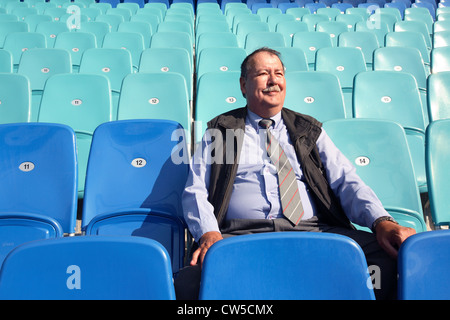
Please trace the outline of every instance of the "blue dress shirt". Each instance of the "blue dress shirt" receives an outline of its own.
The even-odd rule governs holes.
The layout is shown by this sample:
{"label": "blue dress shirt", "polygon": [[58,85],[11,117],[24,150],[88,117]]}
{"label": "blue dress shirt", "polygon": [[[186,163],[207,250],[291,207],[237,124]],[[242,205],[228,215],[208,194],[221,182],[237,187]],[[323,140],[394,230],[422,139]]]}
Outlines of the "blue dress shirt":
{"label": "blue dress shirt", "polygon": [[[227,213],[225,219],[273,219],[283,217],[281,209],[276,171],[267,155],[265,145],[265,129],[260,128],[258,124],[262,118],[248,110],[245,127],[243,143],[240,155],[239,164]],[[373,191],[359,178],[353,165],[337,148],[323,129],[317,141],[318,150],[326,171],[328,180],[332,189],[341,202],[342,208],[349,219],[356,224],[370,228],[375,220],[380,217],[389,215]],[[213,207],[208,201],[209,177],[211,160],[211,150],[215,147],[207,131],[191,162],[189,176],[183,196],[183,205],[184,215],[190,231],[197,242],[203,234],[210,231],[220,231],[214,213]],[[287,156],[295,172],[304,210],[303,220],[309,219],[315,215],[315,207],[307,186],[304,181],[302,171],[285,125],[280,112],[271,119],[275,122],[270,132],[279,142]]]}

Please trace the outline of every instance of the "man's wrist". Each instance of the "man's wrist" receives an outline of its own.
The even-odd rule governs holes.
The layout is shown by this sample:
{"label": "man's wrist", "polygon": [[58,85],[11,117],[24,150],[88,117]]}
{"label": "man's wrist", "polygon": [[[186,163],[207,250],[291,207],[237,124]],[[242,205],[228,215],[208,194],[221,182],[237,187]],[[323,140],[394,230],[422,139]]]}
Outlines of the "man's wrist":
{"label": "man's wrist", "polygon": [[378,218],[373,222],[372,227],[372,232],[374,232],[375,233],[377,225],[384,221],[389,221],[394,223],[398,225],[398,223],[395,219],[390,216],[383,216],[379,218]]}

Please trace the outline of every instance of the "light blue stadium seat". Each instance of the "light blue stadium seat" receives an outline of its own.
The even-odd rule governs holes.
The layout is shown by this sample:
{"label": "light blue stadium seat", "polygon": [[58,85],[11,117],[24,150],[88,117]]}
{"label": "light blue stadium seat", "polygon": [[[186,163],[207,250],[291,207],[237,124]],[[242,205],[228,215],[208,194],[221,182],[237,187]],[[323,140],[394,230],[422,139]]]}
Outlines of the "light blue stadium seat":
{"label": "light blue stadium seat", "polygon": [[239,47],[237,40],[236,34],[229,32],[206,32],[199,35],[198,41],[195,48],[196,54],[196,64],[198,63],[198,59],[201,53],[204,48],[213,47]]}
{"label": "light blue stadium seat", "polygon": [[[309,300],[345,299],[374,300],[373,289],[366,284],[370,278],[367,268],[367,264],[362,250],[354,241],[347,237],[335,234],[303,232],[280,232],[235,236],[215,243],[208,251],[203,264],[200,294],[199,298],[203,300],[216,299],[233,300],[274,300],[282,299]],[[299,269],[304,276],[289,277],[288,274],[298,274]],[[261,263],[265,264],[263,268],[258,267]]]}
{"label": "light blue stadium seat", "polygon": [[[99,15],[94,22],[101,23],[106,23],[108,26],[108,32],[115,32],[118,30],[118,26],[123,22],[125,21],[124,17],[122,15],[114,14],[102,14],[104,15]],[[104,32],[103,29],[105,27],[101,27],[101,31]],[[83,25],[81,25],[81,28],[83,28]],[[101,44],[102,43],[98,44],[101,45]]]}
{"label": "light blue stadium seat", "polygon": [[269,27],[267,23],[266,22],[258,21],[240,21],[236,28],[236,34],[238,42],[238,45],[243,48],[245,48],[246,39],[247,35],[251,32],[267,32],[269,31]]}
{"label": "light blue stadium seat", "polygon": [[310,70],[314,70],[315,65],[316,53],[318,49],[326,47],[332,47],[332,41],[330,36],[328,33],[320,32],[298,32],[293,35],[292,47],[297,47],[303,50],[307,58],[308,66]]}
{"label": "light blue stadium seat", "polygon": [[62,73],[72,73],[72,64],[70,55],[68,51],[64,49],[46,48],[35,48],[23,52],[21,58],[18,68],[18,73],[27,76],[30,81],[30,85],[32,92],[32,105],[30,121],[36,121],[38,116],[40,103],[45,84],[48,78],[54,75]]}
{"label": "light blue stadium seat", "polygon": [[135,119],[162,119],[175,121],[181,124],[183,128],[190,132],[190,119],[189,98],[185,79],[181,74],[173,73],[137,73],[126,76],[123,81],[118,109],[118,120]]}
{"label": "light blue stadium seat", "polygon": [[144,48],[148,48],[150,45],[152,33],[156,31],[151,30],[151,25],[148,23],[140,21],[125,21],[121,23],[120,23],[118,27],[118,32],[134,32],[138,33],[142,35],[144,39]]}
{"label": "light blue stadium seat", "polygon": [[37,241],[25,244],[14,250],[5,262],[0,274],[0,298],[8,300],[132,300],[175,300],[175,295],[169,258],[166,250],[156,241],[134,237],[87,237],[70,237]]}
{"label": "light blue stadium seat", "polygon": [[431,49],[432,47],[432,40],[430,36],[430,31],[429,31],[427,26],[424,22],[415,20],[402,20],[404,21],[399,21],[395,23],[394,27],[394,31],[396,32],[409,31],[413,31],[421,33],[424,37],[428,48]]}
{"label": "light blue stadium seat", "polygon": [[40,33],[34,32],[12,32],[7,35],[4,42],[3,49],[7,50],[12,53],[13,61],[13,70],[17,71],[21,56],[23,52],[29,49],[38,48],[46,48],[46,40],[44,35]]}
{"label": "light blue stadium seat", "polygon": [[14,32],[29,32],[29,27],[27,23],[22,21],[0,21],[0,48],[2,48],[4,44],[5,39],[8,34]]}
{"label": "light blue stadium seat", "polygon": [[[290,87],[296,90],[286,90],[285,106],[289,109],[315,117],[320,121],[325,121],[333,119],[342,119],[346,117],[342,91],[337,76],[329,72],[313,71],[298,71],[286,73],[285,78]],[[327,94],[324,94],[325,87]]]}
{"label": "light blue stadium seat", "polygon": [[167,32],[158,31],[153,35],[150,47],[153,48],[183,48],[187,50],[189,54],[191,65],[193,71],[193,49],[191,40],[188,34],[184,32],[179,32],[175,31],[173,32],[165,31]]}
{"label": "light blue stadium seat", "polygon": [[402,225],[415,228],[417,232],[426,231],[421,202],[415,176],[407,139],[404,130],[399,124],[392,121],[366,118],[367,119],[349,119],[328,121],[324,123],[324,129],[336,145],[356,168],[356,172],[361,178],[375,193],[387,211]]}
{"label": "light blue stadium seat", "polygon": [[360,31],[371,32],[375,34],[379,43],[380,47],[384,46],[384,42],[385,36],[389,31],[389,28],[386,22],[382,21],[377,22],[371,21],[360,21],[356,23],[355,27],[355,31]]}
{"label": "light blue stadium seat", "polygon": [[373,70],[384,70],[409,73],[413,75],[417,83],[421,98],[423,110],[425,125],[428,125],[429,120],[427,110],[427,96],[426,85],[428,74],[425,64],[419,49],[411,47],[383,47],[374,51],[374,55]]}
{"label": "light blue stadium seat", "polygon": [[245,106],[246,101],[241,92],[239,81],[240,75],[240,71],[234,71],[224,72],[218,71],[205,73],[199,80],[197,89],[196,104],[194,119],[195,121],[194,136],[195,142],[200,142],[207,127],[207,122],[220,114],[236,108]]}
{"label": "light blue stadium seat", "polygon": [[47,48],[53,48],[57,35],[62,32],[66,32],[70,31],[66,24],[67,23],[56,21],[44,21],[39,23],[36,27],[36,31],[45,35],[47,43]]}
{"label": "light blue stadium seat", "polygon": [[353,81],[355,76],[360,72],[367,71],[366,63],[361,49],[353,47],[330,47],[319,49],[316,54],[316,59],[315,70],[318,71],[330,72],[338,77],[340,86],[342,90],[344,98],[344,103],[346,111],[346,117],[351,118],[353,117],[352,103],[353,97]]}
{"label": "light blue stadium seat", "polygon": [[362,52],[368,69],[373,69],[373,52],[380,47],[380,45],[376,36],[374,33],[365,31],[360,31],[356,32],[345,32],[340,34],[338,40],[338,47],[355,47],[360,48]]}
{"label": "light blue stadium seat", "polygon": [[133,68],[138,71],[139,65],[140,57],[145,48],[144,38],[141,34],[132,32],[110,32],[105,35],[102,48],[115,49],[122,49],[127,50],[131,53]]}
{"label": "light blue stadium seat", "polygon": [[350,31],[355,31],[356,25],[356,23],[363,21],[364,21],[363,17],[359,15],[351,14],[341,14],[336,17],[336,21],[346,23],[349,32]]}
{"label": "light blue stadium seat", "polygon": [[414,235],[408,238],[402,245],[399,252],[398,263],[399,276],[398,287],[398,298],[401,300],[448,300],[450,297],[448,288],[450,281],[448,270],[450,264],[448,251],[450,239],[450,233],[446,230],[438,230]]}
{"label": "light blue stadium seat", "polygon": [[13,72],[13,60],[12,53],[7,50],[1,49],[0,50],[0,72],[5,73],[9,73]]}
{"label": "light blue stadium seat", "polygon": [[316,31],[316,26],[319,22],[324,21],[329,21],[329,17],[327,15],[323,14],[307,14],[303,16],[301,21],[305,22],[308,26],[308,30],[311,31]]}
{"label": "light blue stadium seat", "polygon": [[428,111],[430,122],[446,119],[450,118],[450,109],[448,103],[450,96],[450,72],[446,71],[432,74],[428,77],[427,85],[428,95]]}
{"label": "light blue stadium seat", "polygon": [[316,32],[324,32],[330,34],[330,36],[332,40],[333,46],[336,47],[338,42],[338,39],[339,35],[343,33],[348,32],[348,28],[346,23],[337,21],[321,21],[317,23],[316,28]]}
{"label": "light blue stadium seat", "polygon": [[427,141],[426,148],[426,164],[427,176],[429,183],[429,194],[431,214],[435,226],[450,225],[450,213],[448,209],[448,195],[449,185],[448,181],[449,173],[448,166],[449,154],[448,149],[446,146],[450,133],[450,126],[448,118],[431,122],[427,129],[426,136]]}
{"label": "light blue stadium seat", "polygon": [[42,22],[50,22],[52,21],[52,17],[48,15],[37,13],[39,14],[30,15],[26,16],[24,20],[23,21],[27,23],[29,26],[29,31],[31,32],[35,32],[36,30],[37,25]]}
{"label": "light blue stadium seat", "polygon": [[246,51],[242,48],[234,47],[210,47],[202,50],[198,61],[197,70],[197,83],[201,76],[209,72],[218,72],[239,71],[243,60],[244,60],[247,55]]}
{"label": "light blue stadium seat", "polygon": [[36,224],[19,223],[24,229],[16,225],[16,230],[14,222],[8,228],[8,222],[4,222],[4,231],[0,232],[2,236],[3,249],[12,249],[4,235],[12,236],[17,235],[17,241],[10,240],[16,244],[23,240],[31,240],[35,236],[58,236],[62,232],[70,234],[75,234],[77,202],[76,192],[77,186],[77,164],[75,137],[73,130],[67,126],[59,124],[25,123],[15,123],[0,125],[0,158],[2,170],[1,177],[3,182],[0,187],[0,216],[9,215],[12,220],[16,214],[18,221],[25,219],[30,213],[36,220]]}
{"label": "light blue stadium seat", "polygon": [[306,23],[298,20],[294,20],[290,21],[286,21],[282,21],[277,24],[276,27],[275,31],[280,33],[284,35],[285,39],[286,46],[288,46],[288,47],[292,45],[292,39],[295,33],[298,32],[306,32],[308,31],[308,27]]}
{"label": "light blue stadium seat", "polygon": [[82,228],[86,230],[86,235],[129,235],[145,237],[157,240],[163,244],[171,256],[173,272],[176,273],[183,265],[185,240],[184,235],[184,223],[181,199],[188,173],[189,155],[184,129],[176,122],[164,120],[124,120],[107,123],[98,127],[94,134],[88,167],[82,221]]}
{"label": "light blue stadium seat", "polygon": [[80,65],[79,73],[87,73],[103,75],[109,79],[110,83],[113,107],[112,116],[113,121],[117,118],[117,110],[123,78],[127,75],[133,73],[133,70],[130,51],[118,49],[92,48],[94,49],[89,49],[84,52]]}
{"label": "light blue stadium seat", "polygon": [[397,122],[403,126],[406,132],[418,186],[421,192],[426,192],[425,155],[425,128],[423,111],[419,92],[416,81],[412,75],[406,72],[386,71],[369,71],[356,74],[354,85],[354,94],[353,105],[354,117],[359,118],[373,118],[389,120]]}
{"label": "light blue stadium seat", "polygon": [[416,48],[420,51],[426,71],[427,76],[430,72],[430,51],[427,47],[426,42],[422,34],[418,32],[412,31],[405,31],[401,32],[390,32],[386,34],[385,41],[385,46],[388,47],[396,46],[405,47],[411,47]]}
{"label": "light blue stadium seat", "polygon": [[31,114],[31,92],[29,80],[23,75],[11,73],[0,73],[0,123],[10,123],[29,122]]}
{"label": "light blue stadium seat", "polygon": [[143,51],[141,57],[139,67],[139,72],[142,73],[174,72],[180,74],[184,77],[189,95],[189,99],[193,100],[193,71],[191,68],[191,63],[189,54],[185,48],[148,48]]}
{"label": "light blue stadium seat", "polygon": [[249,32],[246,37],[245,44],[245,49],[248,55],[257,49],[263,47],[286,47],[285,39],[283,35],[277,32],[269,32],[271,31],[266,32]]}
{"label": "light blue stadium seat", "polygon": [[93,33],[83,32],[63,32],[58,34],[55,41],[54,48],[65,49],[70,52],[72,63],[72,67],[74,72],[78,72],[79,70],[81,59],[83,54],[87,49],[96,48],[96,38]]}
{"label": "light blue stadium seat", "polygon": [[47,80],[42,97],[38,119],[39,122],[46,122],[61,123],[69,126],[76,132],[77,140],[78,162],[78,197],[83,197],[86,168],[92,135],[97,126],[105,122],[112,120],[112,106],[110,88],[109,82],[106,76],[91,74],[60,74],[52,77]]}
{"label": "light blue stadium seat", "polygon": [[300,71],[308,71],[308,65],[306,60],[306,56],[302,49],[295,47],[285,46],[287,47],[275,47],[271,48],[279,52],[285,68],[285,72]]}

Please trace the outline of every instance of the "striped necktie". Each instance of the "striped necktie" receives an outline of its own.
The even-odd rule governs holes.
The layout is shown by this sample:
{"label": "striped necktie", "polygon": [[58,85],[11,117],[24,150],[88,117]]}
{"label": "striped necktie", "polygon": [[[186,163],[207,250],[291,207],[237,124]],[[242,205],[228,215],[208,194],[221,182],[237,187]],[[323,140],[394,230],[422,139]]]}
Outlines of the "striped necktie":
{"label": "striped necktie", "polygon": [[274,121],[270,119],[263,119],[258,123],[262,128],[266,129],[267,134],[266,145],[268,154],[273,165],[276,167],[278,176],[279,190],[283,215],[296,226],[299,222],[304,212],[300,197],[295,173],[286,155],[279,144],[279,143],[272,135],[269,129]]}

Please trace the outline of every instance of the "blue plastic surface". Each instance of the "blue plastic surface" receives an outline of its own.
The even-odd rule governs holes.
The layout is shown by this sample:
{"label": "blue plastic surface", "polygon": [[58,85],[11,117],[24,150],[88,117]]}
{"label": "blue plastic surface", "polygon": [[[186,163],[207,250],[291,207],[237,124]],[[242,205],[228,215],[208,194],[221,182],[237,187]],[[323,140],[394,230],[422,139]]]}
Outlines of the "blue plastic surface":
{"label": "blue plastic surface", "polygon": [[448,271],[450,266],[450,234],[449,230],[441,230],[422,233],[411,236],[403,243],[399,251],[398,264],[399,279],[398,286],[398,298],[404,300],[446,300],[450,299],[450,275]]}
{"label": "blue plastic surface", "polygon": [[207,253],[203,264],[200,294],[200,299],[255,300],[298,299],[302,300],[317,299],[374,299],[374,295],[366,261],[360,247],[350,238],[334,234],[303,232],[275,232],[231,237],[220,241],[214,244]]}
{"label": "blue plastic surface", "polygon": [[75,136],[74,132],[70,127],[58,124],[38,123],[22,123],[20,124],[5,124],[0,126],[0,165],[2,169],[0,173],[0,213],[31,213],[54,218],[60,225],[65,233],[75,233],[77,198],[77,162]]}
{"label": "blue plastic surface", "polygon": [[89,300],[100,299],[174,299],[175,295],[173,286],[170,260],[166,251],[160,244],[153,240],[136,237],[116,237],[85,236],[81,237],[69,237],[29,242],[12,251],[5,261],[0,274],[0,299],[53,299],[78,300],[85,299]]}

